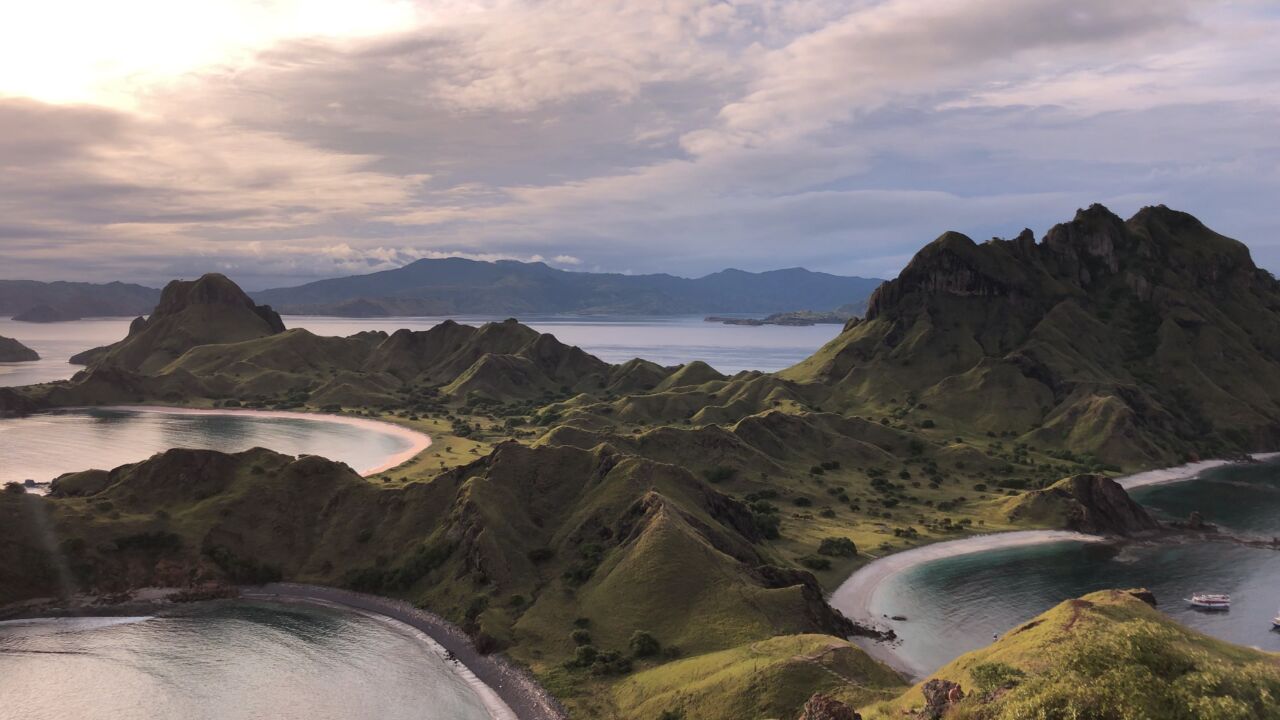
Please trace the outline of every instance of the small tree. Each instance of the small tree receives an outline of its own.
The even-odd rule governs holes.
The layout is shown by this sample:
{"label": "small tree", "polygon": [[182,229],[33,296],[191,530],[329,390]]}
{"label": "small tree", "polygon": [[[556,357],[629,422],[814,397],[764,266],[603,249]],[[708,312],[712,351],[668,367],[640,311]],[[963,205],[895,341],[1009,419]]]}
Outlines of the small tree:
{"label": "small tree", "polygon": [[649,633],[641,630],[636,630],[630,638],[629,646],[636,657],[649,657],[657,654],[661,650],[659,641]]}

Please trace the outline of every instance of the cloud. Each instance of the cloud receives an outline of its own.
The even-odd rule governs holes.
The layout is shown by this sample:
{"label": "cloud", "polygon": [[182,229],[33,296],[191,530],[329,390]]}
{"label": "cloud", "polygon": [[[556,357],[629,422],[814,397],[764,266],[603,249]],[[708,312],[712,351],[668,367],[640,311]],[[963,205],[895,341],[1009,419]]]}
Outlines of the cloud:
{"label": "cloud", "polygon": [[1280,268],[1273,200],[1280,190],[1280,137],[1276,133],[1280,19],[1257,2],[992,0],[958,3],[941,0],[493,0],[424,3],[357,37],[276,37],[260,51],[150,84],[120,86],[131,102],[116,108],[0,96],[0,249],[10,276],[143,279],[154,282],[216,266],[257,287],[394,267],[420,257],[543,260],[560,267],[702,274],[730,265],[759,269],[801,264],[834,272],[892,275],[917,247],[948,228],[983,236],[1041,230],[1095,200],[1125,212],[1159,201],[1197,213],[1215,228],[1251,243],[1261,263]]}

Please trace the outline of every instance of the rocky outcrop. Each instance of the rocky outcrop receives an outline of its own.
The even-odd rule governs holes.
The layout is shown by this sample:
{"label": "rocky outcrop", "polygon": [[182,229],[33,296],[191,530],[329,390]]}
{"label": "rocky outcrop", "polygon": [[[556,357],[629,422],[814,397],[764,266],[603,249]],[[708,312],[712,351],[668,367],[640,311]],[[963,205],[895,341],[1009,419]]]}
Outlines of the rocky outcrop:
{"label": "rocky outcrop", "polygon": [[38,353],[14,339],[6,337],[0,336],[0,362],[21,362],[34,361],[39,359]]}
{"label": "rocky outcrop", "polygon": [[842,702],[821,693],[815,693],[806,701],[798,720],[861,720],[861,715]]}
{"label": "rocky outcrop", "polygon": [[1084,474],[1063,479],[1045,489],[1030,492],[1011,500],[1006,506],[1006,514],[1011,520],[1041,522],[1080,532],[1111,535],[1128,536],[1159,529],[1161,525],[1115,481],[1103,475]]}
{"label": "rocky outcrop", "polygon": [[924,720],[939,720],[945,716],[952,706],[957,704],[964,699],[965,695],[959,684],[948,680],[940,679],[931,679],[922,686],[922,691],[925,701],[925,706],[918,716]]}
{"label": "rocky outcrop", "polygon": [[1160,525],[1142,506],[1135,502],[1121,486],[1113,480],[1101,475],[1079,475],[1060,482],[1053,487],[1068,491],[1077,508],[1068,516],[1068,528],[1083,532],[1125,535],[1157,529]]}

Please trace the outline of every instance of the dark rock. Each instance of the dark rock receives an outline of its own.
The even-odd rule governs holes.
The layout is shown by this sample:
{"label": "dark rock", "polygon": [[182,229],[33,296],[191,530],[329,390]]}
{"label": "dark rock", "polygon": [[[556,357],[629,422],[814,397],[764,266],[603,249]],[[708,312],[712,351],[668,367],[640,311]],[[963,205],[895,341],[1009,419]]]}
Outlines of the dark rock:
{"label": "dark rock", "polygon": [[1071,528],[1082,532],[1107,533],[1127,535],[1137,532],[1159,529],[1159,524],[1142,506],[1135,502],[1116,481],[1101,475],[1080,475],[1069,479],[1071,496],[1078,502],[1081,513],[1069,520]]}
{"label": "dark rock", "polygon": [[926,705],[921,716],[930,720],[940,720],[953,705],[959,702],[964,698],[964,694],[959,684],[951,681],[940,679],[933,679],[925,683],[922,689]]}
{"label": "dark rock", "polygon": [[861,716],[847,705],[821,693],[815,693],[806,701],[798,720],[861,720]]}
{"label": "dark rock", "polygon": [[1143,588],[1128,590],[1128,594],[1146,603],[1152,607],[1157,607],[1157,601],[1155,595],[1150,591]]}

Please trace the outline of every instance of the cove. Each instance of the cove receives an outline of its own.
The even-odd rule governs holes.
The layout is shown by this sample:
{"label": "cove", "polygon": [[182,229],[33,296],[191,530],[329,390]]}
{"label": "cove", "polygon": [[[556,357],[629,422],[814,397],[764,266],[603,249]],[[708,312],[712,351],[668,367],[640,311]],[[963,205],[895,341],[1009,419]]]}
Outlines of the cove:
{"label": "cove", "polygon": [[4,698],[2,715],[39,720],[59,718],[141,720],[163,716],[215,720],[256,717],[289,720],[380,718],[390,720],[485,720],[510,714],[493,712],[459,670],[413,628],[369,614],[309,605],[238,601],[175,608],[162,616],[127,618],[51,618],[0,623],[0,697]]}
{"label": "cove", "polygon": [[178,447],[236,452],[262,446],[288,455],[313,454],[344,462],[365,475],[384,471],[410,459],[429,445],[430,439],[421,433],[385,422],[339,416],[252,410],[199,410],[159,407],[132,406],[70,409],[0,420],[0,482],[33,480],[45,483],[61,474],[93,468],[108,469],[141,460],[168,449]]}
{"label": "cove", "polygon": [[[1280,604],[1280,552],[1216,542],[1132,543],[1117,546],[1051,533],[1029,542],[1004,542],[1020,532],[945,543],[899,554],[921,553],[916,558],[891,556],[862,568],[832,595],[832,604],[853,618],[892,628],[899,638],[893,645],[862,643],[870,652],[913,677],[923,677],[962,654],[987,645],[995,638],[1064,600],[1102,589],[1146,587],[1156,595],[1160,610],[1187,626],[1220,639],[1273,652],[1280,652],[1280,632],[1272,631],[1270,622]],[[1270,537],[1280,534],[1280,462],[1271,457],[1267,462],[1197,468],[1192,479],[1165,477],[1161,483],[1135,487],[1133,497],[1162,519],[1185,518],[1192,509],[1201,512],[1206,520],[1240,535]],[[1188,607],[1182,599],[1197,591],[1232,593],[1234,606],[1227,612],[1203,612]],[[928,554],[948,544],[959,546],[955,552],[934,558]]]}

